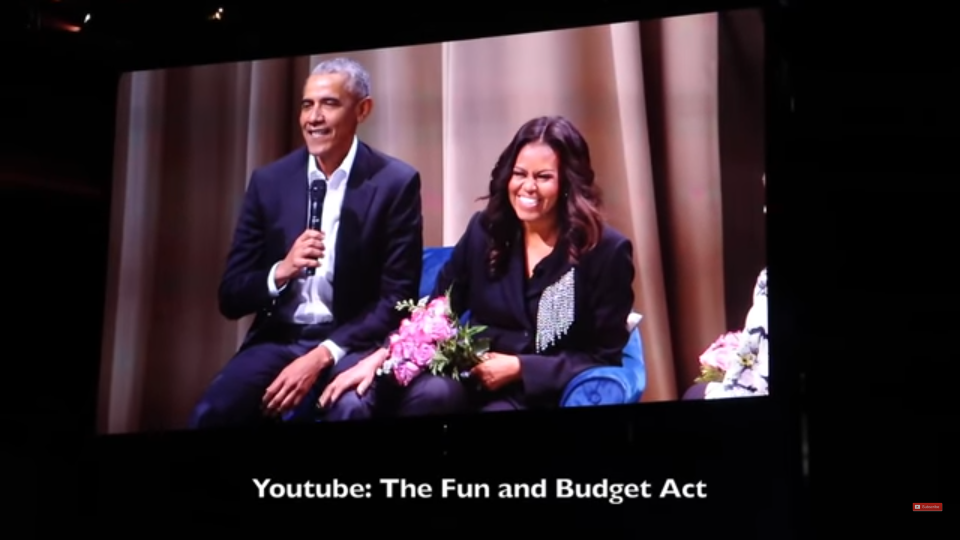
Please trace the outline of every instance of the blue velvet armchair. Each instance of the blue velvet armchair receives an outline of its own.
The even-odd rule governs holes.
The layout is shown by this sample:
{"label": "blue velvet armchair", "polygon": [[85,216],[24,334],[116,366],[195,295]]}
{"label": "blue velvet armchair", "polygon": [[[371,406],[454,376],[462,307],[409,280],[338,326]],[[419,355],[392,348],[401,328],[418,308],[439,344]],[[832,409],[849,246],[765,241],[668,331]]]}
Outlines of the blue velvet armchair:
{"label": "blue velvet armchair", "polygon": [[[629,340],[623,351],[623,367],[597,367],[581,373],[568,384],[561,399],[561,407],[568,407],[629,404],[638,403],[646,386],[646,375],[641,335],[639,329],[639,315],[634,314],[635,321],[631,321],[632,329]],[[422,275],[420,289],[420,297],[429,295],[433,289],[440,270],[452,254],[452,247],[434,247],[424,249]],[[629,321],[623,321],[626,326]]]}

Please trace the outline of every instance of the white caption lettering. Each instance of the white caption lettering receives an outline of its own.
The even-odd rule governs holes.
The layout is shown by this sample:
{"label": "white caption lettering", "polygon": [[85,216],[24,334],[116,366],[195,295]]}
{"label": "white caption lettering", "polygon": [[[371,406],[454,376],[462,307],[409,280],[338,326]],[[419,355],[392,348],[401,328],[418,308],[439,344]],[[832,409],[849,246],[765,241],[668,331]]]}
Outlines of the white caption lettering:
{"label": "white caption lettering", "polygon": [[454,479],[443,479],[441,483],[441,493],[443,498],[473,499],[490,498],[491,494],[490,486],[484,483],[461,483]]}
{"label": "white caption lettering", "polygon": [[379,483],[385,487],[385,494],[386,498],[431,498],[433,495],[433,488],[430,484],[424,483],[412,483],[404,479],[381,479]]}
{"label": "white caption lettering", "polygon": [[505,483],[498,486],[498,498],[505,499],[518,499],[547,498],[547,482],[545,479],[533,484],[509,484]]}
{"label": "white caption lettering", "polygon": [[668,497],[689,499],[694,498],[707,498],[706,489],[707,485],[703,482],[691,483],[687,483],[680,485],[673,479],[667,479],[662,488],[660,494],[660,498],[664,498]]}
{"label": "white caption lettering", "polygon": [[645,481],[639,484],[633,483],[612,483],[605,479],[595,483],[577,483],[570,479],[556,479],[556,497],[562,499],[595,499],[604,500],[614,505],[619,505],[628,499],[651,498],[650,490],[650,483]]}
{"label": "white caption lettering", "polygon": [[274,482],[270,479],[252,479],[258,493],[258,498],[286,499],[286,498],[350,499],[371,498],[371,484],[348,484],[335,479],[331,482],[321,483],[307,481],[295,483],[283,482]]}

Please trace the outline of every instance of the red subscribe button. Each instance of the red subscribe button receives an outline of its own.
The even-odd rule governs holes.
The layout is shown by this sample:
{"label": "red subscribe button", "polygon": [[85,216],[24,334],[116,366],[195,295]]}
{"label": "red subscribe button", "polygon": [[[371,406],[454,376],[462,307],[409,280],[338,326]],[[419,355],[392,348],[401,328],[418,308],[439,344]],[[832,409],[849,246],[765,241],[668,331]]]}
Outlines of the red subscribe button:
{"label": "red subscribe button", "polygon": [[925,512],[927,511],[938,512],[942,511],[942,503],[913,503],[913,511],[918,512]]}

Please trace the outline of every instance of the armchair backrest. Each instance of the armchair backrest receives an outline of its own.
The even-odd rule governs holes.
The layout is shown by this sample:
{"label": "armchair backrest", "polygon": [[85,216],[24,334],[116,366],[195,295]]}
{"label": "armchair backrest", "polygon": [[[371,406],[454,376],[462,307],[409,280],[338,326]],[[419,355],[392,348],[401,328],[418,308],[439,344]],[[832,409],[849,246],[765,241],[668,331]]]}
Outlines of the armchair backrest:
{"label": "armchair backrest", "polygon": [[435,285],[439,272],[452,254],[453,247],[429,247],[424,249],[423,256],[423,265],[418,299],[431,294]]}
{"label": "armchair backrest", "polygon": [[624,372],[628,374],[627,378],[631,384],[635,385],[634,389],[637,393],[642,395],[645,389],[646,383],[646,376],[645,361],[643,349],[642,336],[639,325],[632,330],[629,340],[623,351],[622,364]]}

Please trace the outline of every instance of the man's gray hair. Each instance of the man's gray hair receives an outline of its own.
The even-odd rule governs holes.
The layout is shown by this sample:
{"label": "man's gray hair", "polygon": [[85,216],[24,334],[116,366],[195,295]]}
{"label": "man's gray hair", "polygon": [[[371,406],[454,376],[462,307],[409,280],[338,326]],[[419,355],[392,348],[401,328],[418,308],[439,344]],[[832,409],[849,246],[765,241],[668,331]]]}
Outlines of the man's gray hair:
{"label": "man's gray hair", "polygon": [[311,75],[330,74],[342,74],[346,76],[346,87],[349,92],[359,99],[364,99],[370,96],[371,90],[370,75],[362,65],[352,59],[341,57],[324,61],[320,63],[312,70]]}

